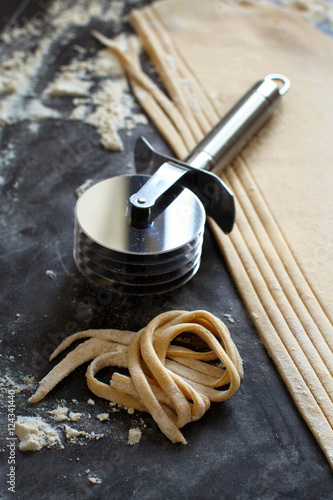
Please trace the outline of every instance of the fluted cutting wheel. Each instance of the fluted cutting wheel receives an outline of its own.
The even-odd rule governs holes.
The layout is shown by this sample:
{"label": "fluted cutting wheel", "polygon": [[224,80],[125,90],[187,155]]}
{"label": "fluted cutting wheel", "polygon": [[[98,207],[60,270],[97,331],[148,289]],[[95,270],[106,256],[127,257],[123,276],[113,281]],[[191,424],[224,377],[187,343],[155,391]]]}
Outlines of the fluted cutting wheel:
{"label": "fluted cutting wheel", "polygon": [[158,215],[148,227],[137,229],[131,225],[131,212],[130,197],[140,189],[149,177],[142,175],[129,175],[111,178],[96,184],[89,189],[79,198],[75,210],[74,235],[74,258],[77,266],[83,275],[96,284],[114,292],[136,295],[157,294],[173,290],[187,282],[198,270],[200,262],[206,213],[202,204],[192,191],[185,189],[170,204],[167,208]]}

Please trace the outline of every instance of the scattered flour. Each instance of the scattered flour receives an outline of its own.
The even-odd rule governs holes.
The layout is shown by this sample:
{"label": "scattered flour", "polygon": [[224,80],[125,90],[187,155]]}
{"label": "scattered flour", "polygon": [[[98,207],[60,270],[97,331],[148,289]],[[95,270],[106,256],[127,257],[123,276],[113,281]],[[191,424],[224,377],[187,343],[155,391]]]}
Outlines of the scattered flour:
{"label": "scattered flour", "polygon": [[[11,124],[26,120],[53,118],[59,118],[60,114],[54,110],[48,108],[41,103],[39,99],[35,98],[27,106],[26,101],[29,100],[34,93],[34,88],[38,74],[42,70],[44,63],[46,57],[50,51],[54,40],[52,36],[40,37],[38,48],[31,52],[28,50],[18,50],[13,52],[9,57],[3,47],[2,53],[7,56],[0,66],[0,94],[7,96],[0,102],[0,124]],[[26,32],[21,36],[26,38]],[[11,45],[11,38],[8,45]],[[24,40],[21,44],[24,46]],[[28,43],[26,39],[25,43]]]}
{"label": "scattered flour", "polygon": [[140,428],[131,428],[130,430],[129,428],[128,439],[127,444],[131,446],[136,444],[140,442],[142,436],[142,432]]}
{"label": "scattered flour", "polygon": [[[43,23],[32,20],[22,28],[17,27],[1,35],[10,53],[0,65],[0,93],[5,97],[0,104],[0,124],[11,124],[26,120],[40,121],[46,119],[67,119],[85,122],[96,128],[101,135],[101,143],[107,149],[118,151],[123,150],[123,144],[118,130],[127,130],[128,134],[138,123],[148,123],[145,115],[138,113],[136,104],[130,93],[128,84],[118,60],[111,52],[104,48],[92,57],[86,58],[88,50],[72,42],[77,54],[68,65],[64,66],[49,85],[43,90],[38,89],[39,77],[54,61],[53,50],[56,44],[70,44],[71,39],[75,39],[75,28],[86,26],[94,19],[99,19],[106,23],[115,23],[120,26],[125,18],[123,14],[125,1],[123,0],[109,2],[101,0],[91,0],[83,4],[77,3],[68,8],[66,0],[55,0],[45,13]],[[296,10],[313,24],[326,23],[333,27],[333,4],[322,0],[279,0],[279,2]],[[88,97],[87,102],[77,104],[73,101],[73,108],[70,112],[58,111],[56,102],[50,107],[43,102],[45,97],[51,98],[56,96],[78,97]],[[120,48],[126,44],[126,35],[121,35],[113,40]],[[14,41],[16,49],[10,49]],[[26,50],[30,42],[32,50]],[[169,60],[171,67],[174,62]]]}
{"label": "scattered flour", "polygon": [[[38,19],[27,22],[23,28],[16,27],[2,34],[4,59],[0,65],[0,93],[3,97],[0,103],[0,124],[5,125],[18,123],[26,120],[36,122],[47,119],[55,119],[83,121],[96,128],[100,132],[102,145],[107,149],[119,151],[123,150],[123,143],[117,131],[124,129],[129,133],[137,123],[147,123],[147,118],[142,113],[135,113],[138,109],[134,99],[130,94],[129,87],[121,66],[116,56],[107,49],[103,48],[94,55],[87,58],[88,50],[73,42],[73,46],[76,50],[76,55],[69,64],[63,66],[47,86],[41,89],[41,76],[53,68],[55,48],[62,44],[69,44],[76,35],[73,28],[87,26],[93,19],[99,19],[106,23],[122,24],[125,0],[117,1],[93,0],[68,6],[66,0],[55,0],[45,13],[43,23]],[[51,99],[58,96],[77,97],[87,97],[87,102],[76,104],[73,99],[73,109],[65,111],[58,101]],[[121,35],[114,40],[120,46],[125,46],[127,36]],[[30,129],[34,135],[38,133],[37,125]]]}
{"label": "scattered flour", "polygon": [[[95,83],[93,79],[110,76],[124,76],[122,67],[115,55],[106,49],[102,49],[94,57],[86,59],[75,58],[67,65],[62,67],[58,75],[53,82],[51,82],[45,90],[45,94],[53,96],[61,96],[84,97],[90,95],[90,89]],[[118,44],[123,43],[121,34]]]}
{"label": "scattered flour", "polygon": [[84,444],[80,438],[82,438],[88,440],[98,440],[104,437],[106,435],[102,434],[97,434],[93,432],[89,433],[85,431],[78,430],[69,426],[65,424],[64,427],[65,434],[67,441],[71,443],[72,444],[80,444],[80,445]]}
{"label": "scattered flour", "polygon": [[101,143],[107,149],[115,151],[121,151],[125,148],[117,130],[130,130],[134,129],[137,123],[147,122],[147,119],[140,113],[134,115],[132,111],[135,106],[134,98],[129,94],[129,86],[125,78],[120,78],[115,80],[106,80],[102,82],[98,91],[92,95],[92,103],[95,108],[94,112],[84,119],[85,122],[95,127],[99,132],[101,136]]}
{"label": "scattered flour", "polygon": [[115,1],[111,2],[109,8],[105,10],[104,17],[105,21],[112,22],[117,24],[121,21],[122,15],[124,8],[124,1],[118,0],[113,0]]}
{"label": "scattered flour", "polygon": [[39,417],[28,417],[18,416],[15,426],[15,433],[20,441],[19,448],[22,451],[38,451],[44,447],[49,448],[57,446],[63,447],[57,430],[44,421]]}
{"label": "scattered flour", "polygon": [[5,375],[2,377],[0,377],[0,389],[9,388],[14,390],[17,394],[23,391],[35,390],[38,384],[34,376],[20,375],[20,381],[15,380],[13,376]]}
{"label": "scattered flour", "polygon": [[15,148],[14,144],[10,143],[8,146],[1,151],[0,162],[0,168],[8,166],[11,162],[16,157]]}
{"label": "scattered flour", "polygon": [[38,135],[40,127],[40,123],[32,121],[32,122],[29,123],[28,127],[30,131],[33,135]]}
{"label": "scattered flour", "polygon": [[56,119],[61,118],[61,114],[57,111],[53,109],[46,107],[40,100],[36,99],[32,99],[27,105],[25,117],[23,114],[24,118],[34,121],[39,121],[49,119]]}
{"label": "scattered flour", "polygon": [[97,57],[93,61],[93,70],[94,74],[100,77],[103,76],[113,75],[114,76],[123,76],[123,71],[122,67],[117,58],[114,54],[107,49],[103,49],[98,52]]}
{"label": "scattered flour", "polygon": [[103,18],[104,14],[104,8],[101,2],[97,0],[92,0],[86,5],[79,2],[70,8],[67,8],[62,1],[53,2],[49,12],[55,16],[51,20],[52,25],[60,28],[81,27],[86,25],[94,18]]}
{"label": "scattered flour", "polygon": [[[86,445],[87,441],[98,440],[106,436],[104,433],[97,433],[91,430],[92,421],[90,415],[72,411],[66,404],[66,400],[61,400],[61,404],[51,410],[49,406],[39,408],[39,412],[45,412],[41,415],[29,416],[19,416],[15,425],[15,432],[20,442],[19,449],[22,451],[37,451],[44,447],[49,448],[64,448],[60,438],[60,430],[63,430],[67,443],[73,445]],[[17,382],[7,375],[0,379],[0,389],[5,387],[14,388],[17,393],[27,390],[35,390],[37,384],[34,377],[26,376],[21,377],[22,383]],[[89,430],[83,429],[78,429],[66,424],[56,427],[52,424],[48,423],[46,419],[52,419],[55,424],[63,422],[75,422],[82,420],[83,425],[87,425],[90,418]],[[127,444],[132,445],[137,444],[141,438],[141,430],[137,427],[130,429]],[[130,415],[134,414],[134,408],[121,407],[113,402],[110,402],[111,412],[118,412],[122,408],[126,410]],[[106,412],[95,415],[100,422],[105,422],[110,420],[110,413]],[[87,402],[90,405],[96,405],[93,399],[89,398]],[[83,416],[89,420],[84,422]],[[79,403],[74,399],[75,403]]]}

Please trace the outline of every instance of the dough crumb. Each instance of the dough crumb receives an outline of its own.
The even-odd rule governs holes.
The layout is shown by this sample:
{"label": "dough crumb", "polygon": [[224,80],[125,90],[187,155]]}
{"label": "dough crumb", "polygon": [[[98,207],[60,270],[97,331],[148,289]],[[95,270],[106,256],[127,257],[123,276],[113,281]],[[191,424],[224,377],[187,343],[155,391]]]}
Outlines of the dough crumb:
{"label": "dough crumb", "polygon": [[98,419],[102,422],[108,420],[109,420],[109,413],[103,413],[96,415],[97,419]]}
{"label": "dough crumb", "polygon": [[130,407],[127,409],[128,414],[134,414],[134,408]]}
{"label": "dough crumb", "polygon": [[89,482],[91,482],[93,484],[100,484],[102,483],[102,479],[99,478],[95,476],[89,476],[88,478]]}
{"label": "dough crumb", "polygon": [[89,95],[90,89],[94,82],[84,81],[80,80],[79,78],[69,77],[65,74],[66,75],[61,75],[53,82],[49,86],[45,91],[51,96],[73,96],[80,97]]}
{"label": "dough crumb", "polygon": [[20,441],[19,448],[22,451],[38,451],[44,447],[51,448],[58,445],[63,449],[57,430],[44,421],[39,417],[28,417],[18,416],[15,426],[15,433]]}
{"label": "dough crumb", "polygon": [[226,313],[223,316],[231,323],[235,323],[235,321],[231,315],[232,314]]}
{"label": "dough crumb", "polygon": [[81,418],[82,414],[82,413],[70,411],[68,415],[70,420],[73,421],[77,421]]}
{"label": "dough crumb", "polygon": [[46,273],[47,276],[54,280],[57,279],[57,276],[55,272],[51,270],[47,270]]}
{"label": "dough crumb", "polygon": [[61,114],[57,111],[46,106],[40,101],[37,99],[32,99],[27,107],[26,118],[32,121],[36,121],[50,119],[61,119]]}
{"label": "dough crumb", "polygon": [[128,440],[127,444],[131,446],[132,446],[140,442],[142,436],[142,432],[141,429],[137,428],[133,428],[129,429],[128,437]]}
{"label": "dough crumb", "polygon": [[94,182],[92,179],[87,179],[84,183],[79,186],[75,191],[76,196],[79,198],[87,189],[91,187]]}
{"label": "dough crumb", "polygon": [[91,440],[93,439],[98,440],[104,437],[104,434],[97,434],[93,432],[89,433],[73,428],[65,424],[64,427],[65,435],[68,442],[72,444],[82,444],[82,440],[80,443],[79,437],[87,440]]}
{"label": "dough crumb", "polygon": [[95,403],[93,399],[89,398],[87,401],[87,404],[91,405],[95,405]]}
{"label": "dough crumb", "polygon": [[78,431],[78,430],[66,425],[64,427],[66,439],[71,442],[75,442],[75,439],[79,437],[79,436],[83,436],[85,433],[82,431]]}
{"label": "dough crumb", "polygon": [[62,421],[69,420],[69,417],[67,416],[68,408],[64,406],[60,406],[60,405],[55,409],[47,412],[51,415],[51,416],[56,422],[60,422]]}

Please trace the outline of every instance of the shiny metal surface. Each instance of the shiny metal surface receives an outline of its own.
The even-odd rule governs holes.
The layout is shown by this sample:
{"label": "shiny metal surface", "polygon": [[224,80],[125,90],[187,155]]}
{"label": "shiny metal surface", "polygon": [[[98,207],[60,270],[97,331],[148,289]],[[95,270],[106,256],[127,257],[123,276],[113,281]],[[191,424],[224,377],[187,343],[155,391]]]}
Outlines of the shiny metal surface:
{"label": "shiny metal surface", "polygon": [[[131,224],[137,228],[143,228],[150,224],[159,213],[167,208],[170,202],[174,200],[181,191],[181,187],[187,187],[198,197],[204,206],[207,215],[213,218],[225,233],[229,233],[232,229],[235,217],[235,206],[233,196],[228,188],[219,177],[212,173],[195,167],[194,166],[173,160],[164,162],[154,174],[147,181],[138,192],[131,196],[130,200],[132,205],[131,210],[132,217]],[[150,144],[147,141],[142,143],[141,147],[150,148]]]}
{"label": "shiny metal surface", "polygon": [[111,178],[94,185],[79,198],[75,211],[74,240],[74,258],[78,268],[88,279],[101,286],[117,292],[140,295],[161,293],[179,286],[192,277],[199,267],[205,221],[205,210],[198,198],[190,190],[182,188],[180,192],[165,210],[161,211],[145,229],[138,229],[131,224],[131,208],[130,197],[146,183],[149,177],[140,175],[130,175]]}
{"label": "shiny metal surface", "polygon": [[144,230],[135,229],[131,224],[130,196],[135,192],[148,180],[148,176],[130,175],[111,178],[94,185],[81,196],[76,207],[76,217],[77,223],[92,240],[103,247],[124,254],[138,256],[136,255],[162,254],[182,247],[194,239],[196,235],[202,231],[205,221],[205,212],[199,200],[188,189],[183,189],[179,196]]}
{"label": "shiny metal surface", "polygon": [[188,272],[180,277],[168,282],[160,282],[155,280],[153,284],[149,284],[137,285],[133,284],[131,279],[125,283],[120,282],[116,279],[107,278],[103,275],[93,272],[89,264],[89,267],[81,261],[77,256],[74,249],[74,259],[79,270],[90,281],[97,285],[116,293],[132,295],[155,295],[169,292],[185,284],[195,275],[199,268],[200,264],[200,258],[196,265]]}
{"label": "shiny metal surface", "polygon": [[[187,157],[186,162],[194,165],[200,169],[212,170],[217,167],[220,170],[227,166],[271,116],[280,99],[290,88],[290,82],[288,78],[282,75],[276,74],[271,74],[255,84],[233,107],[226,115]],[[284,86],[280,87],[276,81],[282,81]]]}

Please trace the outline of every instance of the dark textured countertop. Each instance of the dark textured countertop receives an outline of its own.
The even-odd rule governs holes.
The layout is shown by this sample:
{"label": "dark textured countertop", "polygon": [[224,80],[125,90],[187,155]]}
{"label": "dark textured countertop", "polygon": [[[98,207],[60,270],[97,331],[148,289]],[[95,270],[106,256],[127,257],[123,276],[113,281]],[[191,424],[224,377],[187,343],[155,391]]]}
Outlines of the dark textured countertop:
{"label": "dark textured countertop", "polygon": [[[85,366],[78,369],[54,389],[41,404],[33,407],[25,402],[32,391],[23,391],[16,396],[16,415],[46,415],[47,410],[53,409],[62,402],[72,410],[85,414],[73,427],[106,434],[103,439],[86,441],[82,444],[68,444],[62,434],[65,449],[43,449],[36,453],[16,451],[16,494],[8,492],[6,478],[8,469],[6,389],[2,388],[1,422],[2,448],[0,498],[41,499],[121,499],[266,499],[333,499],[333,476],[325,458],[290,397],[286,388],[263,346],[235,287],[218,248],[208,228],[205,235],[202,263],[198,273],[189,283],[172,293],[154,297],[125,297],[107,293],[88,283],[75,268],[72,257],[73,211],[76,200],[75,189],[89,178],[103,179],[123,172],[125,163],[128,171],[134,171],[132,153],[135,140],[142,133],[157,147],[167,152],[167,148],[152,126],[138,126],[131,135],[121,134],[125,144],[125,152],[111,153],[102,148],[89,125],[65,120],[47,120],[41,124],[38,135],[32,134],[26,121],[2,128],[1,151],[8,151],[9,144],[15,144],[15,157],[3,163],[1,190],[0,312],[2,341],[1,375],[28,374],[40,379],[55,363],[48,363],[48,356],[61,339],[74,332],[91,328],[139,329],[157,314],[170,309],[206,309],[224,319],[244,361],[245,376],[239,392],[225,403],[213,405],[201,420],[184,427],[187,446],[172,444],[159,432],[151,418],[138,412],[131,416],[124,410],[110,414],[110,421],[100,422],[95,415],[110,411],[109,403],[92,395],[85,385]],[[51,165],[64,164],[69,148],[73,151],[84,136],[94,146],[82,157],[78,167],[55,171]],[[142,429],[141,443],[131,447],[126,444],[128,431],[136,422]],[[80,44],[89,36],[89,28],[80,29]],[[88,480],[89,474],[98,476],[103,483],[91,484]],[[89,396],[95,400],[95,406],[87,406]],[[230,314],[235,323],[229,322],[223,314]]]}

